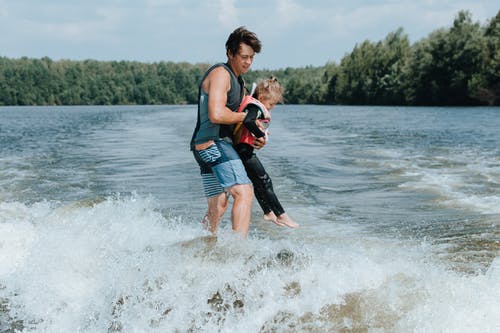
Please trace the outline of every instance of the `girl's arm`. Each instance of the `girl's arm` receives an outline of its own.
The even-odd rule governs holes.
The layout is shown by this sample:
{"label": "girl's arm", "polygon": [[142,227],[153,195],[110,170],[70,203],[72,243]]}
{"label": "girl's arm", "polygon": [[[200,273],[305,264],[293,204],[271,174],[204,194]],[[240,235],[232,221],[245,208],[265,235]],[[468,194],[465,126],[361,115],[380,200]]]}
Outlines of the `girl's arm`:
{"label": "girl's arm", "polygon": [[250,104],[246,109],[246,115],[243,121],[243,125],[256,137],[258,138],[263,137],[265,136],[265,132],[263,132],[256,122],[259,117],[261,112],[257,106],[253,105]]}

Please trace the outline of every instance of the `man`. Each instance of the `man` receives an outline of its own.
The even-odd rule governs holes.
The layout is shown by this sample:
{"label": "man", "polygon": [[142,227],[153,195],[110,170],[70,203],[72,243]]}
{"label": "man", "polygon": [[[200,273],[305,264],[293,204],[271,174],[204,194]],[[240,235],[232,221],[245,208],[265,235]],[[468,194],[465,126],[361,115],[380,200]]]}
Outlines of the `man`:
{"label": "man", "polygon": [[[208,209],[203,221],[209,231],[216,236],[219,223],[227,208],[230,193],[234,199],[231,216],[233,230],[246,238],[250,223],[251,207],[253,199],[253,189],[244,167],[238,155],[232,145],[232,129],[234,125],[243,121],[246,115],[236,112],[244,94],[244,83],[241,75],[247,73],[253,61],[255,54],[261,51],[261,42],[254,33],[249,31],[244,27],[239,27],[231,33],[226,42],[227,63],[214,65],[206,72],[199,87],[198,118],[191,142],[191,146],[194,156],[200,167],[205,195],[208,203]],[[265,139],[262,138],[255,143],[256,149],[265,145]]]}

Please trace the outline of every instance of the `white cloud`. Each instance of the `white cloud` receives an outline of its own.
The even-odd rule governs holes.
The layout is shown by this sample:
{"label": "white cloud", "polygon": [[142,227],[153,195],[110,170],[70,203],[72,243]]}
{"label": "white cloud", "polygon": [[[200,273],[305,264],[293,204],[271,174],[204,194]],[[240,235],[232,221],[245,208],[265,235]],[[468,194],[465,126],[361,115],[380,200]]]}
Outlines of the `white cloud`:
{"label": "white cloud", "polygon": [[0,0],[0,17],[7,17],[8,15],[8,11],[4,2]]}
{"label": "white cloud", "polygon": [[145,0],[145,4],[150,7],[160,7],[172,5],[176,5],[182,3],[182,1],[180,0]]}
{"label": "white cloud", "polygon": [[81,1],[47,0],[42,1],[14,0],[0,0],[0,56],[18,57],[22,56],[37,57],[44,55],[57,59],[62,57],[74,59],[91,58],[108,60],[115,59],[146,61],[161,61],[215,62],[225,59],[224,43],[229,33],[238,26],[243,25],[256,32],[263,43],[263,51],[256,59],[254,67],[278,68],[291,66],[322,65],[331,60],[338,61],[358,43],[366,39],[374,41],[381,40],[390,32],[402,26],[412,42],[425,37],[432,31],[442,27],[450,26],[459,10],[470,10],[474,19],[482,22],[493,17],[498,10],[497,0],[442,0],[438,1],[428,0],[415,1],[405,0],[353,0],[349,1],[331,0],[255,0],[251,1],[233,0],[206,1],[188,0],[94,0]]}
{"label": "white cloud", "polygon": [[276,15],[276,19],[278,19],[282,28],[292,25],[300,21],[304,18],[303,15],[305,9],[293,1],[282,0],[278,0],[277,2]]}
{"label": "white cloud", "polygon": [[220,0],[219,5],[219,9],[218,20],[222,25],[224,27],[228,29],[232,29],[238,25],[239,18],[238,11],[235,6],[234,0]]}
{"label": "white cloud", "polygon": [[128,16],[122,10],[118,9],[96,8],[86,16],[82,17],[71,13],[72,7],[67,12],[63,8],[59,8],[52,11],[53,15],[57,13],[62,16],[65,11],[64,19],[38,18],[33,18],[24,20],[23,30],[26,35],[30,34],[48,40],[52,40],[65,41],[69,43],[88,41],[98,41],[109,40],[118,31],[121,24],[123,24]]}

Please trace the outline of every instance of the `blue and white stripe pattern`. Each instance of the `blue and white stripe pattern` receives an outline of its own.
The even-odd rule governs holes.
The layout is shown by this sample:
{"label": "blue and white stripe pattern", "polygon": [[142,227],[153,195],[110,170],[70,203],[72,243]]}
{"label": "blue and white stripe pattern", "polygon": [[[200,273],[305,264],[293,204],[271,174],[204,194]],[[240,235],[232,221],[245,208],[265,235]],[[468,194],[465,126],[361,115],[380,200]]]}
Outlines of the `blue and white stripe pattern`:
{"label": "blue and white stripe pattern", "polygon": [[202,178],[205,195],[208,197],[220,194],[226,189],[232,186],[240,184],[250,184],[251,182],[246,173],[245,169],[241,160],[231,144],[223,140],[217,140],[215,144],[203,150],[195,152],[199,155],[202,162],[206,164],[209,168],[203,168],[201,164],[202,170],[208,169],[212,172],[202,172]]}
{"label": "blue and white stripe pattern", "polygon": [[212,173],[201,174],[202,178],[203,186],[205,195],[207,198],[210,197],[223,193],[224,191],[223,187],[220,184],[216,176]]}

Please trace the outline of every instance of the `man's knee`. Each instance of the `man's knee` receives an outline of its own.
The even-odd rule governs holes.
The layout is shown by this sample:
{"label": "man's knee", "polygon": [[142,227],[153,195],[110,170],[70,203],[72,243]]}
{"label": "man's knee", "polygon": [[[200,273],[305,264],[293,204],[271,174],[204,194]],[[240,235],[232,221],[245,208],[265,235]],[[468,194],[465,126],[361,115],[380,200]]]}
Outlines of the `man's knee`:
{"label": "man's knee", "polygon": [[226,210],[228,206],[228,200],[227,195],[226,193],[222,193],[216,196],[210,197],[209,196],[208,203],[208,214],[211,216],[219,216],[223,215]]}
{"label": "man's knee", "polygon": [[228,196],[228,195],[225,191],[219,198],[218,203],[217,201],[217,206],[218,210],[222,212],[222,213],[225,212],[228,206],[228,201],[229,203]]}
{"label": "man's knee", "polygon": [[253,199],[254,192],[253,191],[253,187],[249,184],[238,184],[231,187],[230,190],[231,195],[236,199],[237,198],[248,198]]}

